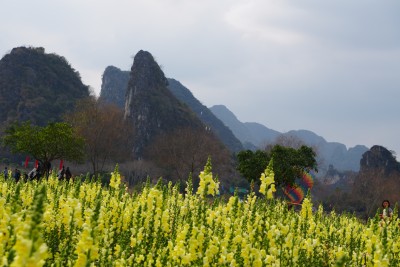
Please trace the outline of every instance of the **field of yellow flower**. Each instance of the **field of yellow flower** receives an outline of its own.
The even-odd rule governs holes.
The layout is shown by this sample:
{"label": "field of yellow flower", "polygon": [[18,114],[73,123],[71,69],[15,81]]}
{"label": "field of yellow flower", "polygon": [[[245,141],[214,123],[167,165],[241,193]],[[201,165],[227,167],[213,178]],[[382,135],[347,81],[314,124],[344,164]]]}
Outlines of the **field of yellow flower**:
{"label": "field of yellow flower", "polygon": [[210,161],[200,175],[200,187],[195,193],[189,178],[184,195],[177,186],[147,185],[139,192],[130,193],[122,182],[117,168],[112,174],[109,187],[103,187],[98,181],[59,181],[54,174],[48,180],[15,183],[0,176],[0,260],[2,266],[400,266],[400,230],[397,217],[384,223],[377,218],[366,223],[359,222],[355,217],[326,214],[320,206],[314,213],[309,199],[305,199],[300,212],[289,210],[284,202],[273,199],[274,185],[274,175],[269,165],[261,179],[262,198],[251,193],[242,201],[234,195],[225,201],[218,197],[218,182],[212,175]]}

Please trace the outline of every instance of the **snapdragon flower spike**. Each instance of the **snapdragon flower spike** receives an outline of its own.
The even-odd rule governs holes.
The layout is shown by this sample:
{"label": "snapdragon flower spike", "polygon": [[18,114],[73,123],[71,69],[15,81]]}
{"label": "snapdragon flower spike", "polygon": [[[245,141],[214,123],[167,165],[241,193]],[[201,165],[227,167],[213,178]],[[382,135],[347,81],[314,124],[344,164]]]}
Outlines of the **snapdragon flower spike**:
{"label": "snapdragon flower spike", "polygon": [[118,170],[118,163],[115,168],[114,172],[111,173],[110,186],[111,187],[115,189],[118,189],[121,183],[121,178],[120,174]]}
{"label": "snapdragon flower spike", "polygon": [[209,157],[205,166],[204,171],[200,172],[199,176],[200,180],[198,189],[196,193],[198,195],[205,197],[206,195],[210,195],[214,196],[218,194],[219,194],[219,182],[216,181],[213,177],[212,173],[211,158]]}
{"label": "snapdragon flower spike", "polygon": [[261,182],[260,188],[259,192],[267,196],[267,199],[272,199],[273,197],[273,193],[276,192],[274,177],[273,164],[273,160],[270,160],[270,161],[267,167],[264,172],[265,173],[262,173],[260,178]]}

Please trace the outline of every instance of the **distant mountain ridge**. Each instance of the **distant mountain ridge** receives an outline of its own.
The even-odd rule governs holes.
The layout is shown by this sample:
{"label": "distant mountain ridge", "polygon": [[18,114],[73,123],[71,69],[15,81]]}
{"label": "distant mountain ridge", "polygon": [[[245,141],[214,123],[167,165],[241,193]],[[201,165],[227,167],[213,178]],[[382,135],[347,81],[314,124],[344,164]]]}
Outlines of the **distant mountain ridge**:
{"label": "distant mountain ridge", "polygon": [[41,125],[45,125],[50,122],[61,121],[64,112],[73,108],[76,101],[89,96],[89,87],[83,84],[80,77],[79,72],[75,71],[64,57],[54,54],[49,54],[45,53],[45,49],[41,47],[18,47],[12,49],[10,53],[5,55],[0,61],[0,123],[16,121],[25,121],[29,120],[34,124]]}
{"label": "distant mountain ridge", "polygon": [[[369,149],[361,145],[347,149],[345,145],[337,142],[328,142],[322,137],[308,130],[294,130],[284,133],[269,128],[259,123],[253,122],[240,122],[232,112],[223,105],[218,105],[208,108],[200,103],[193,95],[189,89],[184,86],[177,80],[170,78],[166,78],[167,87],[175,97],[190,108],[204,124],[209,126],[231,151],[235,152],[245,149],[263,149],[265,145],[273,143],[277,137],[282,135],[293,136],[301,140],[307,145],[312,146],[317,148],[320,173],[322,175],[329,169],[329,165],[340,171],[359,171],[361,155]],[[131,72],[121,70],[112,66],[108,66],[103,75],[103,83],[100,98],[109,102],[113,102],[123,108],[125,108],[122,99],[126,97],[127,91],[127,81]]]}
{"label": "distant mountain ridge", "polygon": [[234,114],[227,108],[223,105],[215,105],[209,108],[214,115],[218,118],[229,128],[230,128],[235,135],[242,143],[247,149],[255,149],[262,146],[265,140],[273,140],[281,134],[277,131],[270,129],[265,126],[258,123],[252,122],[248,122],[244,123],[240,122]]}
{"label": "distant mountain ridge", "polygon": [[[177,99],[188,106],[206,126],[210,128],[214,132],[230,151],[237,152],[243,149],[242,143],[238,140],[231,130],[222,123],[208,108],[200,103],[193,95],[188,88],[184,86],[178,81],[171,78],[167,78],[167,87]],[[109,103],[113,103],[121,108],[125,108],[125,100],[130,73],[129,71],[123,71],[113,66],[108,66],[104,72],[103,75],[100,97],[103,100]],[[124,102],[120,100],[124,98]]]}
{"label": "distant mountain ridge", "polygon": [[168,87],[175,97],[187,105],[196,113],[200,120],[212,130],[231,151],[236,152],[243,150],[242,143],[235,136],[229,128],[225,126],[223,122],[214,115],[207,107],[200,103],[200,101],[195,98],[189,89],[182,85],[180,82],[173,79],[168,79],[169,84]]}
{"label": "distant mountain ridge", "polygon": [[220,120],[224,122],[243,143],[248,143],[252,144],[257,148],[261,148],[269,143],[274,143],[276,138],[280,135],[293,136],[303,141],[306,145],[311,146],[316,148],[320,164],[319,169],[323,172],[328,170],[329,165],[333,165],[337,170],[343,171],[348,170],[355,171],[359,171],[360,165],[360,160],[362,156],[368,149],[366,146],[360,145],[347,149],[345,145],[337,142],[327,142],[323,137],[319,136],[312,132],[307,130],[294,130],[284,133],[272,130],[258,123],[241,123],[232,112],[222,105],[217,105],[209,108]]}
{"label": "distant mountain ridge", "polygon": [[[257,149],[274,140],[281,135],[292,135],[302,140],[308,145],[316,147],[325,169],[332,165],[338,170],[347,170],[358,171],[360,167],[360,160],[364,152],[368,151],[367,147],[360,145],[347,149],[345,145],[337,142],[328,142],[323,138],[310,131],[304,130],[298,130],[281,133],[256,122],[240,122],[232,112],[222,105],[218,105],[208,109],[198,101],[188,89],[176,80],[166,78],[158,65],[147,51],[141,51],[137,55],[137,64],[133,63],[131,71],[124,71],[112,66],[107,67],[103,75],[100,99],[114,103],[125,109],[127,117],[142,118],[146,116],[151,119],[152,129],[165,130],[164,124],[189,125],[198,125],[194,127],[209,127],[231,151],[236,152],[244,148],[249,149]],[[82,83],[79,72],[73,69],[65,58],[56,54],[47,54],[43,47],[15,47],[0,60],[0,130],[4,129],[8,122],[29,120],[33,123],[39,125],[45,125],[50,122],[61,121],[65,111],[72,110],[75,102],[90,95],[89,87]],[[138,123],[136,127],[145,141],[150,133],[149,129]],[[141,89],[149,86],[153,89],[147,92]],[[136,72],[135,77],[141,77],[141,79],[132,78],[131,72]],[[148,98],[152,98],[153,103],[146,102]],[[165,109],[150,108],[154,106]],[[137,65],[143,64],[144,69]],[[155,115],[156,110],[160,113]]]}
{"label": "distant mountain ridge", "polygon": [[[0,138],[5,130],[11,123],[29,121],[34,125],[43,126],[49,123],[62,121],[65,112],[73,109],[77,101],[90,96],[89,86],[84,85],[81,80],[79,73],[73,69],[65,58],[56,54],[50,54],[46,53],[44,48],[40,47],[16,47],[11,50],[11,52],[3,56],[0,61]],[[0,159],[5,159],[13,161],[17,161],[21,160],[21,155],[11,153],[7,147],[0,146]]]}
{"label": "distant mountain ridge", "polygon": [[136,158],[142,158],[144,150],[154,139],[157,135],[169,133],[180,128],[204,129],[204,125],[190,109],[180,101],[176,99],[167,87],[168,82],[163,72],[150,53],[142,50],[135,55],[130,77],[126,91],[125,110],[125,118],[132,120],[135,131],[135,136],[133,152]]}

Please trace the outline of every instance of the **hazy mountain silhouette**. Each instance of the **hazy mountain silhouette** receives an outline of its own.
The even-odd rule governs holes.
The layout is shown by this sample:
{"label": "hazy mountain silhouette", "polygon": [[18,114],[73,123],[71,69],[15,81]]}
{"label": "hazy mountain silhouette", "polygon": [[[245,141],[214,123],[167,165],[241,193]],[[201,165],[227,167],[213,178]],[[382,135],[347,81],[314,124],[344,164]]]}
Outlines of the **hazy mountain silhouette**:
{"label": "hazy mountain silhouette", "polygon": [[281,135],[292,136],[301,140],[305,144],[316,148],[317,152],[318,160],[320,163],[319,169],[321,174],[328,170],[330,164],[332,165],[338,170],[342,171],[347,170],[358,171],[360,167],[360,161],[362,154],[368,150],[367,146],[360,145],[347,149],[345,145],[337,142],[328,142],[322,137],[311,131],[305,130],[294,130],[284,133],[272,130],[258,123],[244,123],[239,121],[236,117],[229,109],[222,105],[217,105],[210,108],[211,111],[227,126],[228,126],[241,142],[246,144],[246,147],[253,147],[256,149],[263,149],[266,144],[272,144],[276,142],[276,138]]}
{"label": "hazy mountain silhouette", "polygon": [[247,149],[255,149],[264,145],[266,140],[273,140],[282,133],[271,129],[270,129],[265,126],[258,123],[252,122],[243,123],[239,121],[235,115],[227,108],[223,105],[215,105],[209,108],[226,126],[230,128],[235,135],[242,143]]}

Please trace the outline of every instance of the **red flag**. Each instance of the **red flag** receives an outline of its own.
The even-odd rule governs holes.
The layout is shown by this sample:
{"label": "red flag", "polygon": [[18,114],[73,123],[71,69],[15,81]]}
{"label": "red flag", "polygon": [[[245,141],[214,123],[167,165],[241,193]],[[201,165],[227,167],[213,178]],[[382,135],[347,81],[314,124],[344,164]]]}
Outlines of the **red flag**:
{"label": "red flag", "polygon": [[35,168],[39,167],[38,166],[38,160],[35,160]]}
{"label": "red flag", "polygon": [[25,162],[24,167],[27,168],[28,167],[29,159],[30,159],[29,156],[27,156]]}
{"label": "red flag", "polygon": [[63,160],[61,159],[60,161],[59,170],[61,170],[63,166]]}

